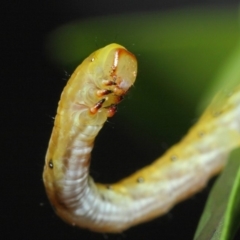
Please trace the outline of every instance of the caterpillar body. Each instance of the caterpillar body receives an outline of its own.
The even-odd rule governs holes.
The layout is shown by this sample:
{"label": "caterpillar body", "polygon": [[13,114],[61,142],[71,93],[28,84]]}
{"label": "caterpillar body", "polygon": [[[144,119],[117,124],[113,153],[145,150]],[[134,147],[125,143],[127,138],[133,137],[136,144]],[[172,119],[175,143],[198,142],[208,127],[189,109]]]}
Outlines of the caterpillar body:
{"label": "caterpillar body", "polygon": [[199,120],[179,143],[172,147],[161,157],[148,166],[138,171],[132,175],[114,184],[107,185],[95,183],[89,175],[90,155],[93,146],[94,140],[107,118],[113,116],[116,111],[116,106],[134,83],[137,73],[137,62],[134,55],[118,44],[111,44],[89,55],[75,71],[68,82],[61,96],[53,129],[46,155],[43,178],[48,197],[56,212],[62,219],[73,225],[99,232],[120,232],[132,226],[152,219],[165,213],[177,203],[185,199],[203,188],[211,177],[219,172],[224,166],[230,151],[240,145],[240,86],[230,92],[218,94]]}

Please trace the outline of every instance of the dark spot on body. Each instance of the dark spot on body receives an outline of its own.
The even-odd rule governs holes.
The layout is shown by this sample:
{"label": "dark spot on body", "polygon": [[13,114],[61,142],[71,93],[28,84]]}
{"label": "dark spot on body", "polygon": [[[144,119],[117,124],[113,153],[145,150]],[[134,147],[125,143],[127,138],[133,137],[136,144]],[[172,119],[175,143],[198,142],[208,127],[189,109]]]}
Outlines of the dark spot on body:
{"label": "dark spot on body", "polygon": [[53,169],[53,163],[52,159],[50,160],[49,160],[48,164],[49,168]]}
{"label": "dark spot on body", "polygon": [[222,111],[216,111],[212,113],[213,117],[217,117],[221,115],[222,113]]}
{"label": "dark spot on body", "polygon": [[202,131],[200,131],[199,133],[198,131],[198,136],[201,137],[202,137],[206,134]]}
{"label": "dark spot on body", "polygon": [[106,201],[107,200],[103,194],[100,194],[100,198],[104,201]]}
{"label": "dark spot on body", "polygon": [[143,177],[139,177],[137,180],[138,183],[143,183],[144,182],[144,178]]}
{"label": "dark spot on body", "polygon": [[170,157],[171,161],[176,161],[177,160],[177,156],[175,155],[173,155]]}

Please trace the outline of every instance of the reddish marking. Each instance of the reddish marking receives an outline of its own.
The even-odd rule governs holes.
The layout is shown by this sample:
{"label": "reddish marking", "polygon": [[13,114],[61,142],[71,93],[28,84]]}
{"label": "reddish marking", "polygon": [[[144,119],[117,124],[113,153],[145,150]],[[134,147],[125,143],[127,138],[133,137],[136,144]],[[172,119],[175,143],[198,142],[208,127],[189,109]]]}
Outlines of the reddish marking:
{"label": "reddish marking", "polygon": [[112,71],[111,76],[114,77],[114,74],[116,76],[115,72],[116,73],[118,65],[119,59],[121,59],[121,56],[124,55],[129,55],[134,59],[136,59],[134,55],[126,50],[127,49],[121,48],[120,48],[116,50],[115,55],[113,59],[112,67]]}
{"label": "reddish marking", "polygon": [[103,80],[102,83],[103,85],[108,86],[116,85],[117,84],[113,81],[109,80]]}
{"label": "reddish marking", "polygon": [[101,97],[105,95],[107,95],[113,92],[111,90],[107,90],[105,89],[103,90],[98,90],[97,93],[98,96]]}
{"label": "reddish marking", "polygon": [[[122,80],[121,81],[121,77],[119,77],[117,72],[118,68],[118,64],[120,60],[122,57],[127,55],[134,59],[136,62],[136,59],[134,55],[126,50],[127,49],[122,48],[118,48],[115,52],[114,59],[113,57],[112,68],[111,66],[112,71],[111,71],[110,75],[113,79],[113,81],[115,84],[115,85],[119,86]],[[117,95],[121,95],[125,93],[124,91],[120,92],[118,89],[122,89],[120,88],[116,89],[114,89],[115,94]]]}
{"label": "reddish marking", "polygon": [[113,90],[114,94],[118,95],[119,96],[123,95],[125,92],[125,91],[117,87],[116,86]]}
{"label": "reddish marking", "polygon": [[102,107],[102,105],[105,101],[105,99],[101,99],[101,100],[97,102],[94,106],[95,107],[90,108],[90,112],[94,114],[98,112],[97,111]]}
{"label": "reddish marking", "polygon": [[114,96],[114,102],[113,100],[114,104],[118,104],[123,100],[124,96],[124,95],[119,96],[115,95]]}
{"label": "reddish marking", "polygon": [[114,114],[115,114],[117,110],[117,106],[113,104],[113,106],[112,104],[109,108],[108,106],[107,112],[107,116],[110,117],[114,116]]}
{"label": "reddish marking", "polygon": [[118,96],[118,102],[120,102],[124,99],[124,95],[120,95],[122,96]]}

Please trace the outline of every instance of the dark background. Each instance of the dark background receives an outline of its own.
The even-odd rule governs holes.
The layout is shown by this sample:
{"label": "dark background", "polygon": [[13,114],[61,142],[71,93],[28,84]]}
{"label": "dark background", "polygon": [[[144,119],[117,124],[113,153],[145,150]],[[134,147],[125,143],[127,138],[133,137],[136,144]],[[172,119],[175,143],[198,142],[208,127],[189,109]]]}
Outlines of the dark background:
{"label": "dark background", "polygon": [[[211,184],[199,194],[185,202],[178,205],[166,215],[148,223],[137,226],[117,235],[95,233],[69,226],[60,220],[54,213],[47,199],[42,181],[42,173],[45,153],[53,124],[52,118],[55,114],[57,103],[62,89],[66,82],[64,72],[51,65],[45,50],[45,44],[46,36],[57,27],[72,20],[89,18],[96,16],[142,11],[163,10],[199,5],[215,7],[237,6],[237,1],[194,1],[156,1],[152,0],[144,1],[71,1],[20,1],[14,4],[10,2],[2,6],[4,19],[2,26],[1,37],[3,41],[1,45],[2,69],[1,88],[4,99],[2,103],[3,153],[1,162],[2,192],[1,217],[2,221],[1,228],[4,239],[151,239],[192,239]],[[124,171],[119,171],[118,164],[129,162],[124,153],[134,152],[135,158],[151,159],[156,153],[144,148],[145,143],[139,143],[135,145],[125,137],[128,133],[127,129],[112,128],[109,124],[101,135],[101,139],[110,138],[114,134],[115,141],[106,142],[98,139],[98,150],[103,146],[102,155],[107,154],[110,160],[118,154],[118,162],[104,165],[97,163],[91,168],[92,175],[99,181],[110,181],[125,176],[146,163],[139,163],[132,164]],[[124,139],[124,146],[120,145],[122,139]],[[108,148],[103,147],[107,144]],[[121,151],[123,147],[125,152]]]}

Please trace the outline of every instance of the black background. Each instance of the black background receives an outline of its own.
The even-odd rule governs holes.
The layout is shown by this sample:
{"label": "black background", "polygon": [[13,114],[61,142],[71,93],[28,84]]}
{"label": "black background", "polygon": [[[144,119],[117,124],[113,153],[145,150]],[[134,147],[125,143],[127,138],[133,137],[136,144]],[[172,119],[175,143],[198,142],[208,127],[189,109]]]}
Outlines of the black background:
{"label": "black background", "polygon": [[[120,234],[115,235],[94,233],[89,231],[71,227],[60,220],[54,213],[47,199],[42,182],[42,173],[45,154],[53,123],[52,118],[55,114],[56,108],[60,93],[66,82],[61,80],[66,78],[63,71],[57,70],[49,61],[45,51],[45,40],[47,35],[57,27],[72,20],[90,18],[94,16],[108,15],[118,13],[172,9],[197,5],[216,6],[220,7],[237,6],[236,1],[194,1],[156,1],[152,0],[144,1],[81,1],[72,0],[68,1],[19,1],[14,4],[10,2],[2,6],[4,20],[2,24],[1,38],[3,41],[1,45],[2,68],[1,87],[3,97],[2,106],[3,143],[2,148],[3,152],[1,162],[2,193],[1,198],[1,215],[2,222],[1,227],[3,239],[148,239],[192,239],[199,218],[208,192],[211,184],[199,194],[180,204],[164,216],[148,223],[137,226]],[[114,134],[111,127],[106,127],[106,131],[102,134],[102,138],[111,138],[112,134],[121,142],[121,136],[126,143],[125,152],[134,151],[136,160],[141,157],[151,159],[149,151],[144,149],[144,143],[135,146],[126,139],[127,129],[124,131],[114,128]],[[118,167],[112,163],[101,168],[97,164],[93,167],[92,174],[100,181],[104,179],[105,174],[118,173]],[[119,149],[119,143],[109,142],[109,149],[115,149],[118,153],[120,161],[129,162]],[[135,166],[120,173],[122,177],[134,170]],[[114,157],[115,153],[105,149],[106,153],[110,159]]]}

